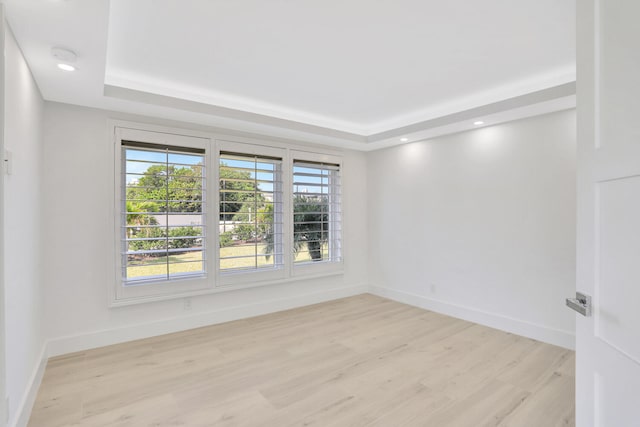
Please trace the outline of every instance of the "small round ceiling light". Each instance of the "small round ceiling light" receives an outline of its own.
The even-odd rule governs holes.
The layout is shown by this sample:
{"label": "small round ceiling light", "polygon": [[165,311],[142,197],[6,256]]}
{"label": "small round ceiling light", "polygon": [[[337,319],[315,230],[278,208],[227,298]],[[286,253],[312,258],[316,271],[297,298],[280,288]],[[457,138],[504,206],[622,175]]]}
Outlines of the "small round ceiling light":
{"label": "small round ceiling light", "polygon": [[399,139],[401,140],[399,141],[404,142],[408,142],[409,140],[408,138],[404,137]]}
{"label": "small round ceiling light", "polygon": [[477,120],[479,121],[475,121],[473,124],[477,126],[483,125],[484,123],[484,121],[483,121]]}
{"label": "small round ceiling light", "polygon": [[51,51],[52,56],[56,59],[58,68],[59,68],[65,71],[73,71],[77,68],[72,64],[76,62],[77,58],[76,53],[68,49],[60,47],[53,47]]}
{"label": "small round ceiling light", "polygon": [[68,71],[75,71],[76,68],[73,66],[68,64],[62,63],[58,63],[57,65],[61,70]]}

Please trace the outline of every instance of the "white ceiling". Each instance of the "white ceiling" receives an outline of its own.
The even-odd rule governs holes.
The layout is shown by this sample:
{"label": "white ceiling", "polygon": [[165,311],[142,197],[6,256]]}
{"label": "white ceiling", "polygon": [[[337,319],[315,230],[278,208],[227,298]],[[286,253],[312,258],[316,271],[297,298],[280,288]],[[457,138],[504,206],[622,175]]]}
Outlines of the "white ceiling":
{"label": "white ceiling", "polygon": [[[13,29],[46,99],[201,123],[337,145],[357,146],[389,143],[406,134],[412,141],[439,126],[456,124],[454,119],[443,124],[437,120],[466,112],[489,115],[501,101],[519,99],[514,107],[526,109],[532,102],[526,94],[546,93],[535,101],[563,108],[571,105],[571,83],[575,81],[575,0],[566,0],[298,0],[42,0],[6,0],[8,22]],[[77,71],[69,74],[58,70],[50,53],[51,46],[69,47],[78,53]]]}

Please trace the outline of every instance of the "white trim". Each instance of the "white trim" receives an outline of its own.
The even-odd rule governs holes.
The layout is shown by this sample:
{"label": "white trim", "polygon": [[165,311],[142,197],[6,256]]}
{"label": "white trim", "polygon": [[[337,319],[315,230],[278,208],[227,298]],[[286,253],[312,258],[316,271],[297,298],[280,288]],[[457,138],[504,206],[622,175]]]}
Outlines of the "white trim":
{"label": "white trim", "polygon": [[[121,228],[123,185],[122,176],[124,169],[122,154],[122,141],[132,141],[190,148],[197,148],[205,150],[205,170],[213,167],[212,162],[213,140],[203,136],[188,135],[184,132],[174,133],[130,127],[119,127],[115,125],[113,131],[114,188],[114,214],[115,272],[113,289],[109,293],[109,306],[113,306],[124,300],[144,301],[145,297],[162,296],[173,296],[187,292],[194,292],[213,289],[213,283],[211,277],[214,264],[211,256],[207,256],[206,270],[201,276],[157,282],[151,281],[137,285],[132,283],[124,287],[122,277],[122,258],[121,253],[123,249],[122,232]],[[205,177],[205,191],[215,193],[205,198],[204,208],[205,228],[207,232],[204,245],[205,253],[212,251],[212,240],[209,236],[212,232],[217,236],[217,231],[212,230],[213,222],[212,207],[217,201],[217,182],[213,182],[209,173]]]}
{"label": "white trim", "polygon": [[259,145],[267,147],[287,149],[296,149],[339,156],[345,152],[345,148],[341,146],[337,147],[319,143],[311,144],[295,139],[276,137],[265,134],[251,134],[247,132],[237,131],[230,129],[209,128],[211,130],[201,130],[203,125],[189,122],[180,123],[178,128],[172,121],[172,125],[163,125],[153,121],[162,118],[150,117],[140,119],[143,121],[135,121],[113,118],[108,119],[108,124],[110,132],[115,128],[124,128],[138,130],[196,137],[214,140],[248,144],[253,145]]}
{"label": "white trim", "polygon": [[334,261],[308,262],[300,263],[298,264],[292,263],[292,277],[296,279],[305,279],[311,277],[331,275],[341,275],[344,271],[344,260]]}
{"label": "white trim", "polygon": [[171,333],[267,314],[366,293],[368,288],[365,284],[326,289],[293,297],[274,299],[257,303],[238,306],[196,314],[118,328],[102,330],[83,334],[54,338],[48,341],[48,352],[50,357],[141,339]]}
{"label": "white trim", "polygon": [[[342,274],[344,267],[344,261],[329,263],[332,265],[293,266],[293,257],[285,257],[284,269],[261,272],[250,271],[245,273],[221,272],[219,268],[218,185],[219,151],[236,151],[244,153],[282,157],[283,211],[285,218],[291,210],[292,162],[294,157],[298,156],[303,159],[336,163],[343,169],[343,151],[320,148],[309,148],[299,145],[254,138],[162,126],[153,124],[109,119],[108,128],[110,153],[114,161],[113,176],[109,177],[114,195],[113,218],[115,250],[112,257],[115,268],[114,284],[108,288],[108,307],[114,307],[221,292],[245,288],[290,282],[296,280]],[[121,286],[121,238],[120,234],[122,161],[120,148],[122,140],[131,140],[169,145],[205,148],[208,165],[207,184],[208,189],[206,223],[208,228],[207,243],[207,272],[204,277],[170,281],[161,283],[151,282],[125,287]],[[285,221],[283,248],[285,254],[290,254],[294,223]]]}
{"label": "white trim", "polygon": [[425,297],[411,293],[378,286],[370,286],[370,293],[378,296],[439,313],[519,335],[568,349],[575,350],[575,332],[556,329],[514,318],[498,314],[487,312],[470,307],[463,306]]}
{"label": "white trim", "polygon": [[244,270],[220,270],[218,265],[219,273],[215,288],[221,290],[225,290],[236,289],[241,286],[248,286],[252,287],[256,286],[281,283],[289,278],[285,277],[286,271],[284,265],[278,268],[268,267],[253,269],[248,268]]}
{"label": "white trim", "polygon": [[[294,262],[295,254],[291,249],[289,259],[291,269],[291,277],[301,278],[321,274],[342,274],[345,265],[344,256],[344,244],[345,236],[341,232],[340,241],[341,239],[340,261],[326,261],[315,263],[301,263],[297,264]],[[343,170],[344,172],[344,161],[343,157],[327,153],[305,150],[297,150],[291,149],[289,152],[289,165],[291,169],[288,176],[291,181],[288,183],[289,191],[293,191],[293,168],[296,160],[337,164],[340,172],[340,187],[344,187]],[[289,231],[291,233],[290,244],[293,240],[294,226],[294,217],[293,206],[288,206],[289,210],[287,214],[290,218]],[[340,194],[340,199],[338,203],[342,209],[341,216],[341,228],[344,223],[344,203]],[[289,197],[290,202],[293,198],[292,192]]]}
{"label": "white trim", "polygon": [[[113,97],[141,103],[157,104],[162,98],[172,108],[183,108],[187,106],[195,113],[205,113],[223,115],[233,112],[233,117],[242,121],[261,124],[264,128],[278,126],[286,128],[294,126],[308,128],[311,133],[317,128],[341,132],[358,136],[365,136],[392,130],[424,120],[448,115],[554,87],[576,81],[576,67],[567,66],[555,69],[545,73],[474,93],[465,94],[462,98],[446,101],[394,117],[390,117],[372,122],[357,122],[290,109],[282,105],[272,104],[208,90],[181,85],[148,76],[113,72],[105,74],[105,86]],[[156,102],[150,101],[149,95],[153,96]]]}
{"label": "white trim", "polygon": [[[129,326],[55,338],[47,341],[47,355],[53,357],[75,352],[171,333],[277,312],[361,294],[369,293],[385,298],[498,329],[574,350],[574,333],[560,330],[509,317],[482,311],[474,308],[462,306],[384,287],[358,284],[348,286],[325,289],[292,297],[278,298],[256,303],[236,306],[217,310]],[[31,384],[32,389],[37,377],[35,372]],[[295,280],[277,281],[284,284]]]}
{"label": "white trim", "polygon": [[[280,181],[274,178],[274,198],[275,194],[275,187],[279,185],[282,189],[279,202],[281,204],[282,214],[286,214],[284,201],[288,198],[286,188],[283,184],[289,171],[288,158],[288,149],[279,147],[273,147],[261,144],[255,144],[244,141],[235,141],[231,139],[216,139],[217,147],[214,160],[216,171],[220,172],[220,152],[225,151],[254,156],[268,156],[280,159],[279,168]],[[215,247],[216,253],[216,280],[215,287],[225,290],[235,288],[240,285],[276,283],[287,278],[286,259],[279,268],[265,268],[241,270],[220,270],[220,250],[219,239]],[[287,253],[288,242],[283,229],[282,237],[283,241],[283,252]],[[217,220],[220,215],[218,201],[215,215]],[[215,227],[217,239],[220,236],[218,222]],[[287,228],[285,223],[282,229]],[[216,183],[217,188],[218,176]]]}
{"label": "white trim", "polygon": [[281,158],[283,162],[286,155],[286,148],[272,146],[264,144],[258,144],[241,140],[236,140],[229,138],[222,139],[218,137],[216,140],[218,144],[218,152],[225,151],[235,152],[248,155],[277,157]]}
{"label": "white trim", "polygon": [[191,104],[208,106],[232,111],[241,118],[252,118],[257,115],[264,121],[270,121],[274,122],[285,121],[310,126],[324,128],[347,133],[360,134],[367,134],[367,127],[360,124],[297,110],[278,105],[221,93],[194,87],[179,87],[173,82],[146,76],[134,76],[121,73],[112,73],[105,74],[105,86],[128,90],[142,94],[150,94],[166,98],[170,100],[186,102]]}
{"label": "white trim", "polygon": [[[420,126],[413,131],[401,134],[408,139],[408,143],[400,140],[399,136],[386,137],[382,139],[371,139],[361,151],[369,152],[414,142],[430,140],[457,133],[476,130],[479,128],[473,124],[474,119],[466,119],[462,120],[455,120],[450,123],[432,126],[428,125]],[[497,113],[479,114],[475,117],[482,119],[485,123],[482,127],[492,126],[567,110],[575,109],[576,105],[576,95],[571,95],[565,97],[555,98],[551,100],[498,112]]]}
{"label": "white trim", "polygon": [[48,359],[47,348],[47,341],[42,346],[37,365],[35,366],[27,387],[17,408],[15,417],[13,418],[14,422],[9,427],[27,427],[29,420],[37,395],[41,383],[44,375]]}
{"label": "white trim", "polygon": [[[160,119],[177,120],[198,125],[221,129],[226,133],[254,134],[266,139],[270,138],[291,140],[298,145],[315,145],[338,147],[361,151],[371,151],[398,144],[399,137],[408,137],[413,142],[468,130],[475,128],[469,117],[462,119],[453,117],[473,115],[492,116],[491,125],[553,112],[575,107],[575,96],[575,91],[567,88],[575,83],[575,69],[565,68],[556,70],[537,79],[522,81],[486,92],[471,94],[463,99],[457,99],[400,117],[390,118],[382,126],[378,123],[365,132],[361,129],[354,133],[337,130],[344,127],[318,126],[304,120],[296,121],[248,112],[181,98],[177,98],[116,85],[105,84],[105,92],[114,103],[108,107],[101,105],[91,105],[91,107],[106,109],[111,108],[123,113],[142,115],[149,114],[145,109],[150,105],[154,107],[154,116]],[[560,107],[554,101],[567,96],[572,99],[572,105]],[[389,140],[380,139],[380,134],[394,133],[398,136]],[[511,105],[505,109],[495,108],[504,101]],[[442,120],[450,124],[442,127]],[[512,111],[518,111],[515,118]]]}
{"label": "white trim", "polygon": [[305,161],[303,160],[318,162],[331,163],[338,164],[342,169],[342,157],[338,155],[332,153],[320,151],[309,150],[291,149],[290,151],[291,161],[300,160]]}
{"label": "white trim", "polygon": [[449,100],[422,110],[417,110],[399,117],[383,120],[369,126],[367,136],[390,131],[423,121],[446,116],[501,102],[505,100],[519,97],[571,83],[576,82],[576,72],[575,67],[570,66],[565,68],[555,70],[545,75],[540,75],[533,78],[519,81],[479,92],[466,94],[461,97]]}
{"label": "white trim", "polygon": [[385,298],[498,329],[570,349],[575,349],[575,337],[573,333],[555,329],[513,318],[423,297],[418,295],[382,287],[359,284],[350,286],[327,289],[294,297],[280,298],[258,303],[243,305],[182,317],[171,318],[153,322],[50,339],[43,346],[40,357],[40,362],[35,368],[26,391],[19,406],[15,422],[9,427],[26,427],[44,374],[48,357],[53,357],[80,351],[197,328],[286,310],[366,293],[370,293]]}
{"label": "white trim", "polygon": [[290,277],[281,279],[277,279],[258,281],[248,283],[230,284],[215,286],[211,289],[196,291],[188,291],[177,293],[162,295],[157,295],[134,298],[114,302],[109,305],[111,307],[119,307],[151,302],[155,302],[203,295],[207,295],[236,290],[245,289],[258,288],[263,286],[267,286],[297,282],[303,280],[311,280],[342,275],[343,270],[331,272],[324,272],[321,274],[316,274],[297,277]]}

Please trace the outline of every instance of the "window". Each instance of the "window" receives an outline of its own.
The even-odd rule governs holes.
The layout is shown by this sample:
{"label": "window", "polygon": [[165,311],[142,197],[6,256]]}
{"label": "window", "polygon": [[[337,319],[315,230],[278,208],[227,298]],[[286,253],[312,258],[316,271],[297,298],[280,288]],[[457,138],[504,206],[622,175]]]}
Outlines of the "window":
{"label": "window", "polygon": [[222,151],[219,158],[219,204],[220,208],[219,239],[220,244],[219,267],[221,272],[235,272],[280,269],[284,267],[283,250],[282,158],[278,158]]}
{"label": "window", "polygon": [[235,140],[217,139],[204,133],[197,136],[177,129],[172,133],[156,126],[145,126],[138,130],[129,123],[114,126],[115,246],[115,283],[110,291],[111,305],[116,306],[216,292],[231,288],[249,287],[342,273],[341,157],[286,148],[279,143],[261,144],[242,138]]}
{"label": "window", "polygon": [[341,239],[340,168],[339,164],[325,163],[294,159],[293,164],[293,248],[295,253],[294,262],[297,265],[324,262],[341,262]]}
{"label": "window", "polygon": [[206,250],[204,244],[206,231],[205,216],[205,201],[206,193],[205,176],[206,170],[204,149],[179,147],[122,140],[122,205],[121,209],[122,221],[122,280],[125,285],[137,284],[144,281],[165,281],[196,276],[203,276],[206,271]]}

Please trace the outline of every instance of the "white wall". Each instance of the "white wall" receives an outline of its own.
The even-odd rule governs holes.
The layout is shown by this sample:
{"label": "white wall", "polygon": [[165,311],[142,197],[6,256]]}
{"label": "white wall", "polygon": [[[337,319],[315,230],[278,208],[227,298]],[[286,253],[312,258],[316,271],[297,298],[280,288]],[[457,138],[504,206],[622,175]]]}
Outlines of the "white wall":
{"label": "white wall", "polygon": [[5,296],[7,391],[10,400],[9,411],[11,419],[10,425],[16,421],[21,407],[29,404],[27,395],[33,378],[40,365],[44,340],[42,329],[43,293],[41,270],[41,230],[40,223],[41,205],[42,138],[43,100],[13,35],[7,29],[5,48],[5,148],[13,153],[13,173],[4,179],[4,201],[5,207],[4,230],[5,260],[4,266]]}
{"label": "white wall", "polygon": [[[0,315],[0,426],[4,426],[4,423],[8,417],[5,396],[7,395],[6,386],[6,346],[5,305],[4,262],[4,188],[4,167],[0,167],[0,308],[2,308]],[[4,113],[4,102],[5,98],[4,94],[5,78],[5,55],[0,55],[0,160],[4,160],[4,124],[5,120]],[[6,23],[4,15],[4,5],[0,5],[0,46],[4,52],[5,41]]]}
{"label": "white wall", "polygon": [[367,154],[347,152],[345,163],[345,223],[346,273],[343,278],[335,277],[194,297],[190,311],[185,311],[182,299],[108,309],[106,292],[113,280],[113,239],[111,227],[113,185],[110,172],[113,167],[107,121],[112,118],[171,125],[161,121],[69,105],[47,102],[45,109],[44,220],[46,296],[46,332],[52,355],[256,314],[364,291],[369,283],[376,293],[569,347],[573,346],[573,315],[563,305],[564,298],[574,292],[575,200],[575,119],[573,110],[472,131],[422,143],[410,144]]}
{"label": "white wall", "polygon": [[366,291],[367,255],[366,251],[367,235],[366,219],[363,215],[366,208],[366,158],[363,153],[345,152],[345,172],[343,188],[344,217],[345,277],[334,277],[193,297],[191,310],[185,312],[183,299],[112,308],[107,307],[107,292],[114,280],[114,238],[111,226],[114,194],[112,175],[114,161],[109,153],[113,142],[107,122],[111,118],[172,125],[161,121],[69,105],[46,102],[44,128],[45,135],[43,204],[46,293],[46,335],[50,340],[50,354],[57,354],[216,322],[320,301]]}
{"label": "white wall", "polygon": [[574,314],[564,306],[564,298],[575,294],[575,111],[571,110],[480,129],[436,139],[369,153],[368,159],[370,279],[376,293],[434,310],[568,347],[573,347]]}

